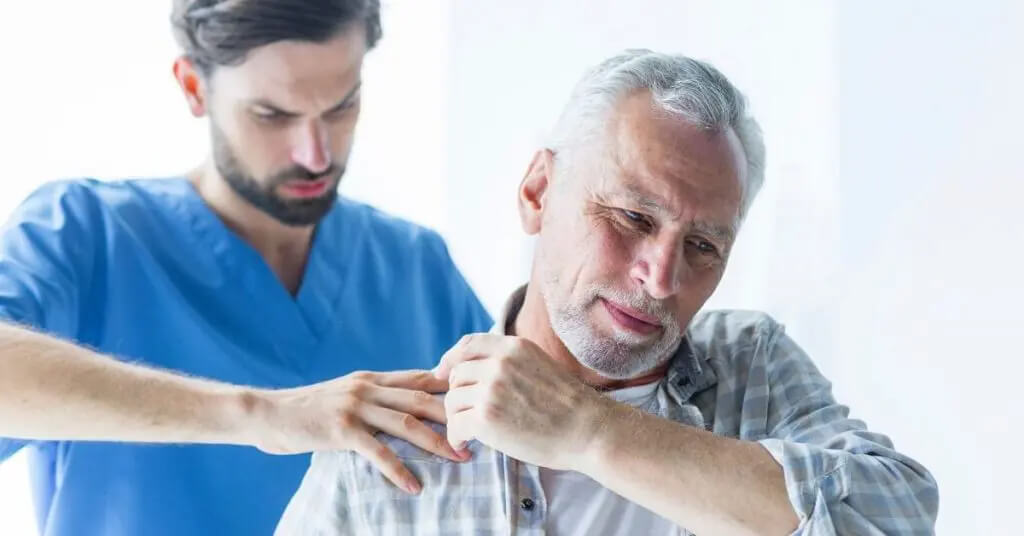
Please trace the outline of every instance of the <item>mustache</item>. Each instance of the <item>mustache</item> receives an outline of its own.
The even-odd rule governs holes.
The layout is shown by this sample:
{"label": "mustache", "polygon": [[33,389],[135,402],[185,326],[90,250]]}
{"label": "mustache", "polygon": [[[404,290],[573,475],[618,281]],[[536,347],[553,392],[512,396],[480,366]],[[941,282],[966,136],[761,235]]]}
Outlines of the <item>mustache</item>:
{"label": "mustache", "polygon": [[592,301],[602,298],[633,309],[659,319],[664,325],[675,321],[675,315],[670,308],[664,302],[654,299],[642,292],[638,294],[623,291],[610,287],[599,286],[592,289]]}
{"label": "mustache", "polygon": [[331,164],[325,172],[315,173],[310,171],[300,166],[296,166],[283,170],[272,175],[268,181],[272,188],[285,183],[298,180],[303,181],[314,182],[326,179],[334,179],[339,177],[344,173],[345,168],[336,164]]}

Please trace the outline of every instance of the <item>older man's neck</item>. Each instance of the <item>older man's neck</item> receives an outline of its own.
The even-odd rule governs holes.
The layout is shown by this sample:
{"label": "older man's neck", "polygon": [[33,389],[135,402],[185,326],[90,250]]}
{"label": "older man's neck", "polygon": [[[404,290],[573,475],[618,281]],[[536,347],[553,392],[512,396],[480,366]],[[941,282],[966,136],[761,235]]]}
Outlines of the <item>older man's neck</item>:
{"label": "older man's neck", "polygon": [[554,361],[585,383],[600,390],[613,390],[650,383],[658,380],[665,376],[668,365],[662,367],[638,377],[622,380],[609,379],[598,374],[580,364],[553,331],[545,304],[537,286],[532,284],[527,287],[524,302],[514,322],[515,335],[527,339],[541,347]]}

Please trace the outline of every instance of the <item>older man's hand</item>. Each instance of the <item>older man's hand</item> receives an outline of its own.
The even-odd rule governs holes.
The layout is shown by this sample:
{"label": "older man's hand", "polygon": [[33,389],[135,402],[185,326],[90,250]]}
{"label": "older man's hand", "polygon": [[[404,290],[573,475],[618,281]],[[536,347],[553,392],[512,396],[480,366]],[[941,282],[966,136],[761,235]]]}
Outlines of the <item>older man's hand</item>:
{"label": "older man's hand", "polygon": [[436,371],[438,378],[448,378],[449,390],[445,400],[448,440],[457,449],[470,439],[476,439],[489,446],[524,462],[556,469],[575,469],[598,429],[611,401],[558,366],[539,346],[523,338],[490,334],[468,335],[446,353]]}

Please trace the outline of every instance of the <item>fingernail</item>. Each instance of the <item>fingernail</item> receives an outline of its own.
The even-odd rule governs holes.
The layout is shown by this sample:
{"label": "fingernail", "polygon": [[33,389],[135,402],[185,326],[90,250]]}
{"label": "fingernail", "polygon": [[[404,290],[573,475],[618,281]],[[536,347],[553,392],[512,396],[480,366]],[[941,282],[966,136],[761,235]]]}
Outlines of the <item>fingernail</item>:
{"label": "fingernail", "polygon": [[455,452],[457,453],[457,454],[462,461],[466,461],[468,460],[472,457],[472,453],[470,450],[466,449],[461,449]]}
{"label": "fingernail", "polygon": [[421,485],[417,482],[411,481],[406,482],[406,490],[412,494],[416,494],[420,493],[421,489]]}

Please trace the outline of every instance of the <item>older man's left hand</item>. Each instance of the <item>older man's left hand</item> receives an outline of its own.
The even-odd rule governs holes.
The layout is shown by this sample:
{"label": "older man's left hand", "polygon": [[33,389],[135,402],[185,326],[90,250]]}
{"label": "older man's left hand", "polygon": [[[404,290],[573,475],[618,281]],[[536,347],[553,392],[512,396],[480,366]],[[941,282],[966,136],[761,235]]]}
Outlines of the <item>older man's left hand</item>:
{"label": "older man's left hand", "polygon": [[450,388],[445,400],[448,441],[458,449],[469,439],[476,439],[493,448],[524,462],[556,469],[576,469],[591,444],[611,401],[560,368],[539,346],[523,338],[490,334],[467,335],[445,354],[435,373],[440,377],[448,376]]}

